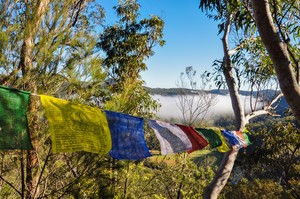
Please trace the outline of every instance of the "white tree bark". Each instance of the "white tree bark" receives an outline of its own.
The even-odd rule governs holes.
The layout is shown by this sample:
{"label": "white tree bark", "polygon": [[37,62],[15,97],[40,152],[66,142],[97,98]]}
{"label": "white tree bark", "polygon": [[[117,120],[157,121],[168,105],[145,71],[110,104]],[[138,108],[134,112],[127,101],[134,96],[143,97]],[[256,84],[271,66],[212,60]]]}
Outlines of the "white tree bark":
{"label": "white tree bark", "polygon": [[[228,45],[228,36],[230,31],[230,27],[232,22],[233,13],[228,13],[224,34],[222,40],[224,56],[223,65],[224,63],[223,73],[225,77],[229,92],[234,113],[236,125],[235,124],[236,130],[242,130],[245,126],[246,122],[245,118],[244,109],[241,104],[239,96],[238,91],[232,70],[233,69],[232,64],[230,57],[230,51]],[[238,149],[233,148],[224,154],[222,161],[212,181],[208,187],[204,191],[203,198],[208,199],[217,199],[220,193],[226,184],[229,178],[234,165],[234,163],[238,153]]]}

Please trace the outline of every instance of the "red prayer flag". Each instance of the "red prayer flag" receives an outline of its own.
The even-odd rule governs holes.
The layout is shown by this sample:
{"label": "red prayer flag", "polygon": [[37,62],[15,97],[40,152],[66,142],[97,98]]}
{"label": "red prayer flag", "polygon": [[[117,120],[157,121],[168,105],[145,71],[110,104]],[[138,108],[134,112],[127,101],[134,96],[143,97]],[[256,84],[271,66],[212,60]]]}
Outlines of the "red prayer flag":
{"label": "red prayer flag", "polygon": [[209,144],[200,134],[195,131],[193,127],[189,126],[179,125],[181,124],[176,124],[177,126],[181,128],[181,129],[187,136],[192,144],[192,149],[188,150],[188,153],[192,153],[193,151],[202,149],[203,148]]}

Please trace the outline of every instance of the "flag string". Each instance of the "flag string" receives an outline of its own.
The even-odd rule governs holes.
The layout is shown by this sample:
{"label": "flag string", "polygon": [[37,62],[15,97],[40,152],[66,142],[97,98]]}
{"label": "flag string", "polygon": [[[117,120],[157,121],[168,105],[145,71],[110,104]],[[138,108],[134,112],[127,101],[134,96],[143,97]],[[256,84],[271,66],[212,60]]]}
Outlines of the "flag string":
{"label": "flag string", "polygon": [[[76,103],[46,95],[42,95],[7,87],[0,86],[0,112],[2,113],[0,123],[0,130],[4,132],[0,137],[0,149],[31,149],[31,143],[29,134],[26,130],[28,125],[26,114],[20,114],[28,104],[29,96],[38,96],[40,99],[45,110],[45,115],[49,123],[49,130],[52,142],[52,149],[54,153],[63,152],[85,151],[100,154],[105,154],[109,153],[113,158],[118,159],[136,160],[146,158],[151,156],[144,137],[144,121],[148,120],[148,126],[152,128],[159,142],[162,156],[186,151],[191,152],[202,149],[208,145],[212,148],[217,148],[219,152],[225,152],[229,150],[228,142],[231,147],[236,148],[246,147],[251,143],[245,132],[231,131],[215,129],[207,129],[195,128],[179,124],[173,124],[148,118],[138,117],[123,113],[106,110],[102,110],[98,107],[93,107]],[[23,121],[22,127],[14,128],[10,123],[21,123],[17,121]],[[21,135],[20,128],[28,134],[27,138]],[[9,138],[9,132],[14,132],[15,139]],[[8,140],[18,140],[14,143]],[[23,145],[17,144],[23,141]],[[16,93],[18,91],[23,94]]]}

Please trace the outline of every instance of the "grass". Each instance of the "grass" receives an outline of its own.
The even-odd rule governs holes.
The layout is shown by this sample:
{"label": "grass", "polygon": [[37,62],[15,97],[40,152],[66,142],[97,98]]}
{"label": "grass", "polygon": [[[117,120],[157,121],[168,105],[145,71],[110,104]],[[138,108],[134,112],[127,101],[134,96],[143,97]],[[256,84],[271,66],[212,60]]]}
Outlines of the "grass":
{"label": "grass", "polygon": [[223,153],[221,153],[215,150],[199,150],[190,154],[191,159],[197,164],[199,165],[212,166],[216,166],[220,165],[221,162],[223,157]]}
{"label": "grass", "polygon": [[[188,155],[197,165],[206,166],[217,166],[221,163],[223,155],[224,154],[217,152],[219,151],[205,149],[207,150],[201,150],[195,151],[192,153]],[[151,161],[156,163],[158,164],[165,163],[169,166],[173,166],[176,165],[176,159],[177,154],[164,156],[160,155],[159,151],[152,151],[150,152],[154,155],[150,158]]]}

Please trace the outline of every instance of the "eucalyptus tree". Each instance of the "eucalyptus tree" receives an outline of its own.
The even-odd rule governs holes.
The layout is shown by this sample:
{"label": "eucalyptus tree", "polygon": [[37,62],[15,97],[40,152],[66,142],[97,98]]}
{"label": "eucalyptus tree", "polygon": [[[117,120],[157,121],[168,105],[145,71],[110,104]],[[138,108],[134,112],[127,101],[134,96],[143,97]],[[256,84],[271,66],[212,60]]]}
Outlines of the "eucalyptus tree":
{"label": "eucalyptus tree", "polygon": [[162,38],[163,36],[163,30],[164,24],[163,20],[156,16],[139,20],[139,13],[138,13],[140,6],[135,0],[128,0],[122,1],[120,5],[113,7],[116,11],[119,21],[114,25],[106,27],[100,37],[99,47],[105,52],[107,56],[104,60],[103,64],[107,69],[109,73],[109,77],[118,83],[125,80],[127,78],[135,79],[140,78],[139,73],[147,69],[145,62],[145,60],[154,54],[153,48],[157,45],[163,46],[165,42]]}
{"label": "eucalyptus tree", "polygon": [[[106,107],[111,109],[145,117],[149,117],[150,109],[157,109],[158,105],[145,90],[143,86],[144,83],[140,76],[140,72],[147,69],[145,62],[145,60],[154,54],[153,48],[157,45],[163,46],[165,42],[163,39],[163,30],[164,24],[163,20],[156,16],[152,16],[149,18],[139,19],[139,12],[140,5],[134,0],[121,1],[120,5],[113,7],[116,11],[119,21],[114,25],[105,27],[103,32],[100,37],[100,42],[98,43],[98,47],[105,52],[106,56],[103,62],[103,65],[107,71],[110,84],[110,90],[113,92],[111,100],[106,103]],[[117,103],[118,105],[112,105]]]}
{"label": "eucalyptus tree", "polygon": [[282,91],[298,122],[300,122],[300,107],[299,102],[300,98],[299,75],[299,55],[300,57],[299,47],[300,27],[299,23],[300,5],[299,1],[295,1],[291,0],[287,1],[273,0],[266,0],[262,1],[252,0],[253,13],[258,30],[262,40],[270,56]]}
{"label": "eucalyptus tree", "polygon": [[[222,43],[224,56],[222,60],[216,60],[214,65],[218,73],[222,72],[223,76],[218,74],[216,78],[216,82],[218,86],[226,85],[230,95],[236,123],[235,130],[242,130],[249,121],[252,118],[262,114],[273,114],[272,111],[277,100],[281,97],[280,93],[272,98],[267,105],[262,106],[260,110],[253,108],[250,113],[246,113],[239,97],[239,90],[242,74],[246,79],[247,83],[250,83],[252,89],[254,85],[259,89],[268,82],[272,83],[277,81],[273,77],[272,67],[269,67],[270,62],[266,53],[262,48],[259,36],[257,36],[252,13],[251,12],[250,3],[246,1],[218,1],[202,0],[200,3],[200,8],[207,11],[208,16],[219,22],[219,34],[222,33]],[[227,181],[233,168],[238,151],[234,146],[229,152],[225,153],[222,161],[211,184],[206,189],[204,195],[205,198],[217,198]],[[228,41],[238,35],[239,39],[237,44],[232,44]],[[259,47],[257,50],[262,53],[257,54],[253,53],[253,49]]]}

